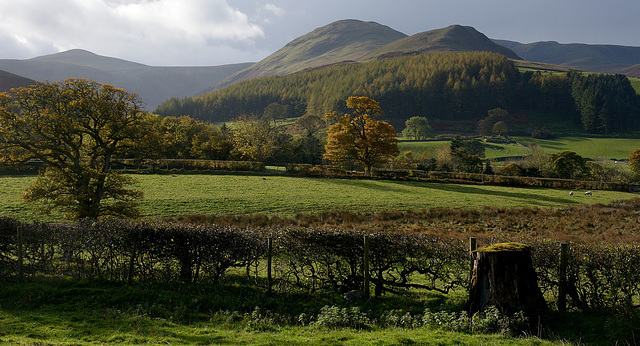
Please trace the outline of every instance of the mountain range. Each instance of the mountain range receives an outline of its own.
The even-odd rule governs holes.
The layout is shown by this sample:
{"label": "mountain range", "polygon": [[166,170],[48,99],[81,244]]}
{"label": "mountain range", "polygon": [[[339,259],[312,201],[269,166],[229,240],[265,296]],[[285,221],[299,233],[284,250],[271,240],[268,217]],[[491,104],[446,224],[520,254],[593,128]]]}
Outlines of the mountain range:
{"label": "mountain range", "polygon": [[564,66],[591,72],[595,72],[616,74],[622,74],[632,77],[640,77],[640,47],[621,46],[613,45],[593,45],[573,43],[571,44],[562,44],[553,41],[545,42],[539,42],[527,44],[504,40],[493,40],[498,44],[510,49],[527,61],[540,62]]}
{"label": "mountain range", "polygon": [[[204,93],[230,75],[253,64],[245,63],[206,67],[154,67],[110,57],[101,56],[85,50],[75,49],[59,53],[24,60],[4,59],[0,60],[0,70],[16,75],[40,82],[49,81],[59,81],[70,78],[85,78],[122,88],[129,91],[138,93],[146,105],[147,109],[152,110],[165,100],[172,97],[180,97],[193,96]],[[0,74],[0,87],[10,83],[4,81],[5,77]],[[24,85],[17,84],[13,87]]]}
{"label": "mountain range", "polygon": [[150,111],[168,98],[180,98],[194,96],[244,80],[265,76],[283,75],[340,64],[357,63],[403,55],[410,55],[434,52],[483,51],[499,53],[512,59],[554,64],[592,72],[619,73],[634,77],[640,77],[640,47],[633,47],[609,45],[563,44],[555,42],[541,42],[526,44],[510,41],[490,39],[472,27],[456,25],[420,33],[410,36],[378,23],[355,20],[341,20],[319,28],[295,39],[276,52],[259,62],[203,67],[154,67],[115,58],[102,56],[79,49],[24,60],[0,59],[0,91],[30,84],[34,81],[55,81],[71,78],[84,78],[114,85],[139,94]]}

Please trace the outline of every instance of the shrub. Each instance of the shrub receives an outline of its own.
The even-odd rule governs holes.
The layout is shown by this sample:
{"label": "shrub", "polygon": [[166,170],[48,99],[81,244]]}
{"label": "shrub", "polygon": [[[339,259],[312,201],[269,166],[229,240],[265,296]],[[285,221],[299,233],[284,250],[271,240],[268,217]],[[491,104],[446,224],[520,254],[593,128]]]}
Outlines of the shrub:
{"label": "shrub", "polygon": [[366,313],[360,311],[360,307],[342,308],[335,306],[323,306],[316,320],[313,324],[314,326],[332,329],[339,328],[349,328],[360,329],[369,328],[371,321]]}
{"label": "shrub", "polygon": [[497,170],[496,174],[506,176],[523,176],[525,175],[525,171],[523,167],[518,164],[514,162],[511,162],[506,165],[505,166],[498,169]]}
{"label": "shrub", "polygon": [[553,135],[551,131],[548,127],[544,126],[537,128],[531,133],[531,137],[533,138],[542,139],[549,139],[553,138]]}

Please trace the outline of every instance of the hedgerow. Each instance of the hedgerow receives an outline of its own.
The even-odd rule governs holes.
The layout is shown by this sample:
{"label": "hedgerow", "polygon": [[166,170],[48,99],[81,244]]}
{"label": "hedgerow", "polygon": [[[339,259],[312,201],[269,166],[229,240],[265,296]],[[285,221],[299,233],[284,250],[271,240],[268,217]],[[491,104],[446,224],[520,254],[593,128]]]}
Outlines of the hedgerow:
{"label": "hedgerow", "polygon": [[[368,240],[370,283],[376,297],[385,294],[401,294],[413,288],[444,292],[467,287],[470,265],[466,242],[455,238],[413,232],[369,231],[292,227],[243,228],[231,226],[114,219],[63,224],[22,223],[10,218],[0,218],[0,277],[64,276],[73,279],[98,278],[119,281],[201,281],[218,282],[232,271],[254,277],[256,285],[265,286],[265,269],[269,251],[268,243],[272,241],[273,289],[282,291],[299,290],[310,292],[317,291],[345,293],[352,290],[362,289],[364,280],[365,236]],[[640,273],[636,270],[640,265],[640,246],[569,242],[570,252],[567,273],[567,289],[570,307],[582,309],[601,307],[629,306],[640,297]],[[554,301],[558,290],[560,241],[532,237],[520,236],[494,236],[477,239],[482,243],[516,240],[531,245],[539,285],[550,301]]]}

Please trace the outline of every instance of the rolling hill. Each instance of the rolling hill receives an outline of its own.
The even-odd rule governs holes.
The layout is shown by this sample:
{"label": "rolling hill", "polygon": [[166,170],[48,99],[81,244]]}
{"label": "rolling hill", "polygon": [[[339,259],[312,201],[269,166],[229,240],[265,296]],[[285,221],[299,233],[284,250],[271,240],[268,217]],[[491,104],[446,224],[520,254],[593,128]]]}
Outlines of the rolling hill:
{"label": "rolling hill", "polygon": [[381,24],[356,20],[342,20],[324,26],[294,40],[278,51],[259,62],[223,81],[218,87],[223,87],[239,81],[265,76],[284,75],[319,67],[352,62],[363,62],[374,59],[394,56],[436,52],[482,51],[499,53],[513,59],[520,59],[516,53],[495,43],[472,27],[456,25],[408,36]]}
{"label": "rolling hill", "polygon": [[498,53],[512,59],[521,59],[518,55],[511,50],[495,43],[477,30],[469,26],[452,25],[445,28],[423,32],[401,39],[395,41],[374,50],[364,58],[382,58],[390,56],[436,52],[484,51]]}
{"label": "rolling hill", "polygon": [[84,50],[76,49],[55,54],[43,56],[25,60],[6,59],[0,60],[0,69],[10,73],[38,81],[58,81],[70,78],[82,78],[89,79],[102,83],[111,84],[129,91],[138,93],[150,111],[169,97],[178,97],[195,96],[204,92],[230,75],[251,65],[250,63],[205,67],[154,67],[115,58],[101,56]]}
{"label": "rolling hill", "polygon": [[0,71],[0,92],[9,92],[11,88],[25,87],[36,83],[36,81],[4,71]]}
{"label": "rolling hill", "polygon": [[575,43],[569,44],[562,44],[553,41],[524,44],[512,41],[500,40],[494,40],[494,42],[512,50],[524,59],[530,61],[555,64],[592,72],[609,73],[617,73],[624,74],[631,77],[640,77],[640,47],[636,47],[612,45],[599,45],[579,44]]}
{"label": "rolling hill", "polygon": [[293,40],[279,50],[257,63],[223,81],[220,86],[225,86],[240,81],[264,76],[283,75],[289,74],[303,70],[348,61],[358,61],[376,48],[399,39],[407,37],[407,35],[383,25],[373,22],[365,22],[357,20],[342,20],[323,26]]}

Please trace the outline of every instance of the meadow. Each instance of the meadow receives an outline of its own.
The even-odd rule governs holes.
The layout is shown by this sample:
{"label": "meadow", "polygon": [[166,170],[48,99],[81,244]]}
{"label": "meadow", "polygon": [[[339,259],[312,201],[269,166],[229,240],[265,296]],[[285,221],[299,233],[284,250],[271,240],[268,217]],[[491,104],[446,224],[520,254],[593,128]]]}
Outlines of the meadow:
{"label": "meadow", "polygon": [[[583,204],[607,204],[617,200],[634,198],[634,194],[612,191],[596,191],[591,197],[578,192],[570,197],[568,191],[555,189],[433,183],[408,181],[313,178],[291,177],[279,175],[164,174],[133,174],[144,194],[141,206],[144,216],[152,218],[198,214],[217,215],[229,215],[263,214],[269,216],[291,217],[300,214],[314,214],[331,211],[347,211],[355,213],[364,213],[380,211],[395,211],[422,210],[434,208],[448,208],[459,209],[489,206],[501,208],[512,207],[530,207],[549,208]],[[0,180],[0,216],[13,217],[23,221],[62,221],[62,214],[53,214],[49,216],[35,214],[32,207],[23,203],[18,196],[35,178],[31,176],[2,176]]]}
{"label": "meadow", "polygon": [[[491,143],[485,142],[486,154],[486,159],[493,159],[502,157],[523,156],[528,155],[529,151],[528,147],[533,143],[540,145],[547,154],[567,150],[573,151],[582,156],[588,158],[595,160],[601,159],[626,160],[633,150],[640,148],[640,139],[636,138],[605,138],[583,137],[559,137],[552,139],[537,139],[529,137],[514,136],[509,138],[515,143],[504,144],[500,143]],[[432,156],[436,151],[436,147],[444,145],[448,145],[450,141],[427,141],[411,142],[407,141],[399,143],[400,152],[411,150],[416,157],[425,151],[430,152]]]}

